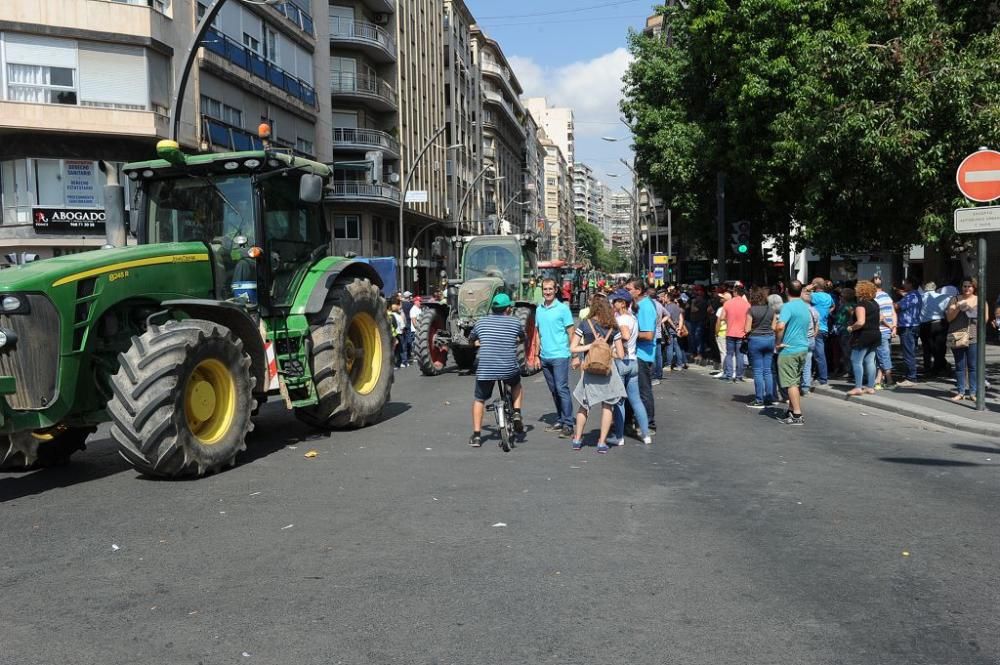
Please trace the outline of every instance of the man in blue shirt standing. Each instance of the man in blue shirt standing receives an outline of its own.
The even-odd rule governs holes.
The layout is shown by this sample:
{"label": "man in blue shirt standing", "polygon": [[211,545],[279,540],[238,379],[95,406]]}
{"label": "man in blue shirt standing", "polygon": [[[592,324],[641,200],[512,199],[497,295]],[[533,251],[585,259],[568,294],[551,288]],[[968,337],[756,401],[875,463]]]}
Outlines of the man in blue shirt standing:
{"label": "man in blue shirt standing", "polygon": [[637,304],[637,325],[638,331],[636,349],[638,368],[640,397],[647,412],[649,429],[651,434],[655,434],[655,407],[652,388],[653,372],[656,356],[655,332],[659,324],[659,320],[655,306],[651,299],[646,294],[646,288],[641,279],[637,278],[627,283],[626,287],[633,299]]}
{"label": "man in blue shirt standing", "polygon": [[896,384],[902,387],[912,386],[917,380],[917,368],[916,357],[917,341],[919,337],[922,301],[912,279],[906,277],[902,284],[902,298],[896,303],[897,321],[897,330],[901,343],[903,359],[906,370],[904,378]]}
{"label": "man in blue shirt standing", "polygon": [[557,417],[555,423],[546,428],[545,432],[559,432],[559,438],[572,438],[574,424],[571,392],[568,382],[571,356],[570,349],[570,340],[574,327],[574,321],[568,304],[556,300],[557,288],[556,280],[550,278],[542,279],[541,290],[543,300],[536,310],[535,323],[540,339],[540,358],[543,373],[555,405]]}
{"label": "man in blue shirt standing", "polygon": [[808,332],[812,324],[812,317],[809,306],[801,299],[802,287],[800,283],[794,282],[786,289],[790,300],[782,306],[779,316],[775,323],[777,345],[780,350],[777,361],[779,382],[781,387],[787,390],[789,399],[789,407],[785,418],[779,421],[787,425],[800,425],[804,424],[801,408],[800,382],[809,350]]}
{"label": "man in blue shirt standing", "polygon": [[832,311],[834,303],[833,297],[827,291],[826,280],[820,277],[812,280],[811,304],[818,314],[818,331],[815,337],[814,360],[816,367],[816,377],[820,385],[826,385],[828,381],[828,367],[825,348],[829,330],[829,316]]}

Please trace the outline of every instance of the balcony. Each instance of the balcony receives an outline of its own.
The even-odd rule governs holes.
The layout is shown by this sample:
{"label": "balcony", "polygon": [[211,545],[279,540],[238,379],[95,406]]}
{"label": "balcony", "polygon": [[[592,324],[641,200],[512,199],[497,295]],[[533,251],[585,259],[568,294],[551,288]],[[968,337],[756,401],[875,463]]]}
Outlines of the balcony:
{"label": "balcony", "polygon": [[333,182],[327,189],[326,200],[337,202],[369,202],[390,204],[395,206],[399,204],[400,198],[400,192],[398,188],[392,185],[376,184],[371,184],[360,182]]}
{"label": "balcony", "polygon": [[497,63],[484,60],[481,64],[481,68],[484,73],[500,79],[508,90],[511,97],[518,99],[521,93],[516,90],[511,80],[512,76],[512,72],[508,69]]}
{"label": "balcony", "polygon": [[399,143],[394,137],[387,133],[379,130],[352,128],[333,128],[333,149],[366,151],[378,149],[398,158],[401,154]]}
{"label": "balcony", "polygon": [[278,12],[304,32],[311,36],[315,36],[314,22],[312,16],[293,2],[286,0],[274,7]]}
{"label": "balcony", "polygon": [[521,129],[523,135],[523,129],[521,126],[521,121],[516,112],[505,100],[503,96],[498,92],[488,90],[484,90],[484,97],[486,102],[494,104],[503,108],[508,119],[513,125]]}
{"label": "balcony", "polygon": [[394,38],[383,28],[372,23],[362,21],[343,19],[339,17],[330,17],[330,23],[329,28],[331,45],[356,48],[366,54],[372,61],[380,63],[391,63],[396,61],[397,53]]}
{"label": "balcony", "polygon": [[206,50],[217,55],[297,99],[312,109],[318,108],[315,90],[312,86],[286,72],[246,47],[211,27],[202,43]]}
{"label": "balcony", "polygon": [[397,107],[397,94],[385,81],[375,76],[350,72],[331,72],[331,93],[334,98],[348,99],[365,103],[372,108],[379,111],[394,111]]}

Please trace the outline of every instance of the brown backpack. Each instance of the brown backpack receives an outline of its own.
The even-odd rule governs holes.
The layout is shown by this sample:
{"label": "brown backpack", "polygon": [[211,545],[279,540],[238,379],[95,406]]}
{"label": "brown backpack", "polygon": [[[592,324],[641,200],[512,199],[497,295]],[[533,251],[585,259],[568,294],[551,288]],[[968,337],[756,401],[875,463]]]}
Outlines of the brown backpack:
{"label": "brown backpack", "polygon": [[612,371],[613,356],[611,347],[607,338],[612,334],[609,332],[606,337],[598,337],[592,321],[587,320],[590,327],[594,340],[583,361],[582,368],[585,373],[604,376],[609,376]]}

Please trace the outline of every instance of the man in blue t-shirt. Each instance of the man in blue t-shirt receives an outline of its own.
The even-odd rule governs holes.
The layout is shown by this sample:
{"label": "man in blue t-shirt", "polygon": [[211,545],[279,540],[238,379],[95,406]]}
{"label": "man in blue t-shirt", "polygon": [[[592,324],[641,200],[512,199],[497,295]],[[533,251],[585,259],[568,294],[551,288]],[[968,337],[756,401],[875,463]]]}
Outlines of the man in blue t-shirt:
{"label": "man in blue t-shirt", "polygon": [[820,385],[826,385],[828,381],[828,367],[826,355],[826,342],[829,331],[829,317],[835,304],[833,298],[827,291],[826,280],[818,276],[811,282],[811,304],[818,316],[818,331],[815,337],[814,348],[814,362],[816,366],[816,377]]}
{"label": "man in blue t-shirt", "polygon": [[574,327],[574,321],[568,304],[556,300],[557,288],[556,279],[544,278],[541,285],[542,301],[535,312],[535,323],[540,339],[540,357],[542,370],[555,405],[557,417],[555,423],[546,428],[545,432],[559,432],[560,438],[572,438],[574,423],[571,392],[569,387],[570,351],[570,340]]}
{"label": "man in blue t-shirt", "polygon": [[651,299],[646,294],[646,287],[641,279],[637,278],[627,283],[626,287],[637,306],[637,336],[636,351],[638,363],[638,372],[640,397],[647,412],[650,434],[655,433],[655,407],[652,389],[653,373],[656,357],[655,333],[659,323],[655,306]]}
{"label": "man in blue t-shirt", "polygon": [[485,401],[491,398],[495,382],[502,381],[510,388],[514,411],[512,423],[516,432],[523,432],[523,421],[521,413],[523,394],[518,357],[518,343],[525,341],[525,332],[520,320],[512,315],[512,301],[506,293],[499,293],[492,299],[491,314],[476,321],[469,338],[479,349],[474,396],[472,408],[473,433],[468,444],[473,447],[481,447],[481,430],[485,409]]}
{"label": "man in blue t-shirt", "polygon": [[780,421],[788,425],[802,425],[804,421],[801,409],[800,382],[809,350],[809,330],[812,325],[812,316],[809,305],[801,299],[802,285],[796,281],[789,285],[787,291],[789,299],[782,307],[775,325],[777,345],[780,350],[777,361],[779,382],[781,387],[787,390],[789,398],[789,408],[785,418]]}

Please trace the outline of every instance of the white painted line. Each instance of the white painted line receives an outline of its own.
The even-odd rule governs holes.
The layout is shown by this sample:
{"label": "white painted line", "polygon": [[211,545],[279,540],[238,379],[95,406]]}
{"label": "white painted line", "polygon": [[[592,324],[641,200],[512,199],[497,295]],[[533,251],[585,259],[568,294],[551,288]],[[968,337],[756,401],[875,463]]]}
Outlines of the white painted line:
{"label": "white painted line", "polygon": [[965,180],[967,183],[980,182],[1000,181],[1000,170],[986,170],[982,171],[970,171],[965,174]]}

